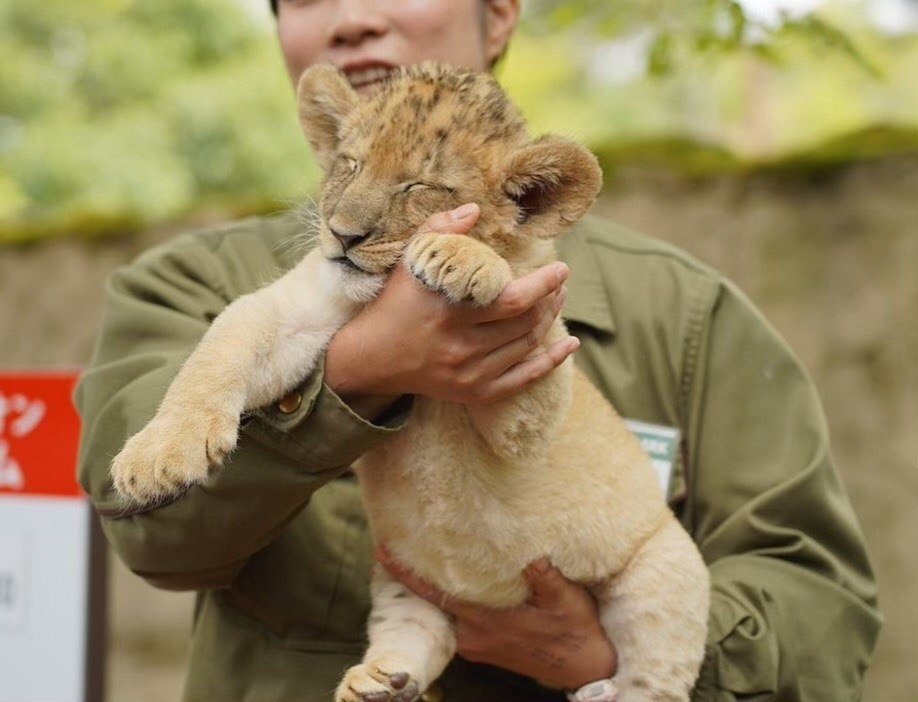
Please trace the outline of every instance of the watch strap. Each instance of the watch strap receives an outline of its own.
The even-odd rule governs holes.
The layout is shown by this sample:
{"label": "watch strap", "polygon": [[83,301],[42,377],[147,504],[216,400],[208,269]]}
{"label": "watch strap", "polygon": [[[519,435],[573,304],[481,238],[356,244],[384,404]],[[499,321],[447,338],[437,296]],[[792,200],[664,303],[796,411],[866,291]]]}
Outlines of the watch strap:
{"label": "watch strap", "polygon": [[617,686],[614,678],[594,681],[583,686],[572,692],[566,692],[569,702],[615,702],[617,695]]}

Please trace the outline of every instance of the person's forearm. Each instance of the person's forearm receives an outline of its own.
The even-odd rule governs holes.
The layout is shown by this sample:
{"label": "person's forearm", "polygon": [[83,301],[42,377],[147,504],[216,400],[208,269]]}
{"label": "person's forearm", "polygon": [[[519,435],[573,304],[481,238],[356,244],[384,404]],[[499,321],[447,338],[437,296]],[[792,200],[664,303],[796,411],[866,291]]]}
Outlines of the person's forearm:
{"label": "person's forearm", "polygon": [[103,397],[96,387],[111,387],[117,379],[108,377],[116,370],[96,367],[92,377],[81,384],[78,400],[84,424],[80,464],[80,482],[91,497],[110,542],[128,567],[156,586],[171,589],[208,589],[227,586],[250,555],[265,545],[310,500],[312,493],[344,471],[355,459],[393,433],[404,420],[404,414],[389,416],[385,426],[373,425],[355,416],[328,388],[322,387],[319,372],[297,391],[300,397],[296,408],[275,405],[259,411],[245,421],[237,450],[208,480],[206,489],[191,488],[173,501],[162,504],[131,506],[112,493],[108,462],[124,440],[121,430],[127,420],[131,428],[144,420],[155,403],[145,400],[169,373],[167,368],[135,379],[98,406],[89,396]]}
{"label": "person's forearm", "polygon": [[[170,589],[196,589],[226,586],[251,554],[264,546],[308,502],[313,492],[345,470],[356,458],[386,438],[404,422],[406,412],[388,415],[384,426],[370,424],[359,417],[322,383],[322,364],[290,394],[294,401],[271,403],[244,416],[238,450],[208,478],[206,489],[192,487],[171,500],[149,504],[130,504],[113,490],[110,462],[128,438],[146,426],[188,354],[206,332],[210,321],[226,307],[226,296],[201,285],[173,286],[172,280],[204,280],[208,276],[196,270],[221,270],[221,260],[213,258],[206,247],[193,247],[194,256],[185,248],[150,257],[114,275],[108,287],[105,319],[94,358],[79,382],[74,399],[82,420],[78,478],[101,518],[106,535],[127,566],[153,583]],[[231,297],[250,291],[224,285]]]}
{"label": "person's forearm", "polygon": [[686,405],[699,408],[697,416],[686,420],[686,461],[691,479],[683,523],[690,528],[711,573],[712,594],[707,656],[693,700],[701,702],[725,699],[725,692],[738,696],[767,693],[765,699],[792,699],[808,702],[857,699],[879,628],[875,582],[857,519],[832,462],[826,423],[814,386],[786,345],[734,287],[724,284],[712,308],[706,344],[698,361],[702,373],[692,382],[695,394]]}
{"label": "person's forearm", "polygon": [[692,697],[693,702],[711,702],[722,699],[725,691],[737,697],[759,693],[766,699],[794,699],[803,702],[859,699],[864,668],[868,665],[880,625],[880,619],[873,603],[859,600],[841,584],[796,564],[772,557],[745,555],[725,559],[712,565],[712,603],[706,659]]}

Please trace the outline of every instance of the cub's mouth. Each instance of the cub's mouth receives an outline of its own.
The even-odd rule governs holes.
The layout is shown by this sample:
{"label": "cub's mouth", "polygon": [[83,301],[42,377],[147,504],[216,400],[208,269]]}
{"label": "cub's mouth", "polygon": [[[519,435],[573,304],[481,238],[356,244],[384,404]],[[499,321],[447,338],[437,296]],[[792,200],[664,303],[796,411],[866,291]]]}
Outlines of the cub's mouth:
{"label": "cub's mouth", "polygon": [[359,265],[346,255],[341,256],[333,257],[329,260],[352,270],[364,273],[371,273]]}

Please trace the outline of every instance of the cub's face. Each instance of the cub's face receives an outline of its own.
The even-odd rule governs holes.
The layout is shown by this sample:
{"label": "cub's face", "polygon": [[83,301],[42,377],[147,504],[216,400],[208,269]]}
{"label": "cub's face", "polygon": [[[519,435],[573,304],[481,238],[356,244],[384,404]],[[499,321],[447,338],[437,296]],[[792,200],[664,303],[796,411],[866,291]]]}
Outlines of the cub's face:
{"label": "cub's face", "polygon": [[376,95],[361,99],[334,67],[322,65],[308,69],[299,81],[298,96],[301,124],[326,175],[320,197],[320,244],[323,254],[340,269],[341,280],[359,296],[358,289],[375,291],[388,272],[396,265],[406,244],[430,215],[473,201],[481,207],[481,217],[470,235],[487,243],[512,263],[524,263],[537,240],[555,236],[579,218],[594,200],[601,183],[601,173],[594,157],[579,145],[555,137],[529,141],[520,115],[490,76],[429,64],[399,70]]}

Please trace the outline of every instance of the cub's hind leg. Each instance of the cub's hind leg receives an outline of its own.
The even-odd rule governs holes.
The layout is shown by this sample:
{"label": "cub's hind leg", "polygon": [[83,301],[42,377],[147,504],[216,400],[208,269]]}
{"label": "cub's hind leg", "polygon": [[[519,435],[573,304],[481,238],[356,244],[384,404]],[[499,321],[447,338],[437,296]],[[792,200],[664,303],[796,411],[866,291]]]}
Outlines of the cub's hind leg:
{"label": "cub's hind leg", "polygon": [[389,575],[381,566],[377,565],[373,571],[371,582],[372,606],[368,630],[370,644],[361,663],[349,669],[337,689],[334,702],[413,702],[443,672],[456,650],[455,637],[446,615],[436,607],[415,595]]}
{"label": "cub's hind leg", "polygon": [[707,569],[691,539],[673,517],[643,545],[622,572],[596,593],[599,603],[601,623],[618,654],[618,702],[688,702],[702,662],[706,636],[709,598],[709,579]]}

